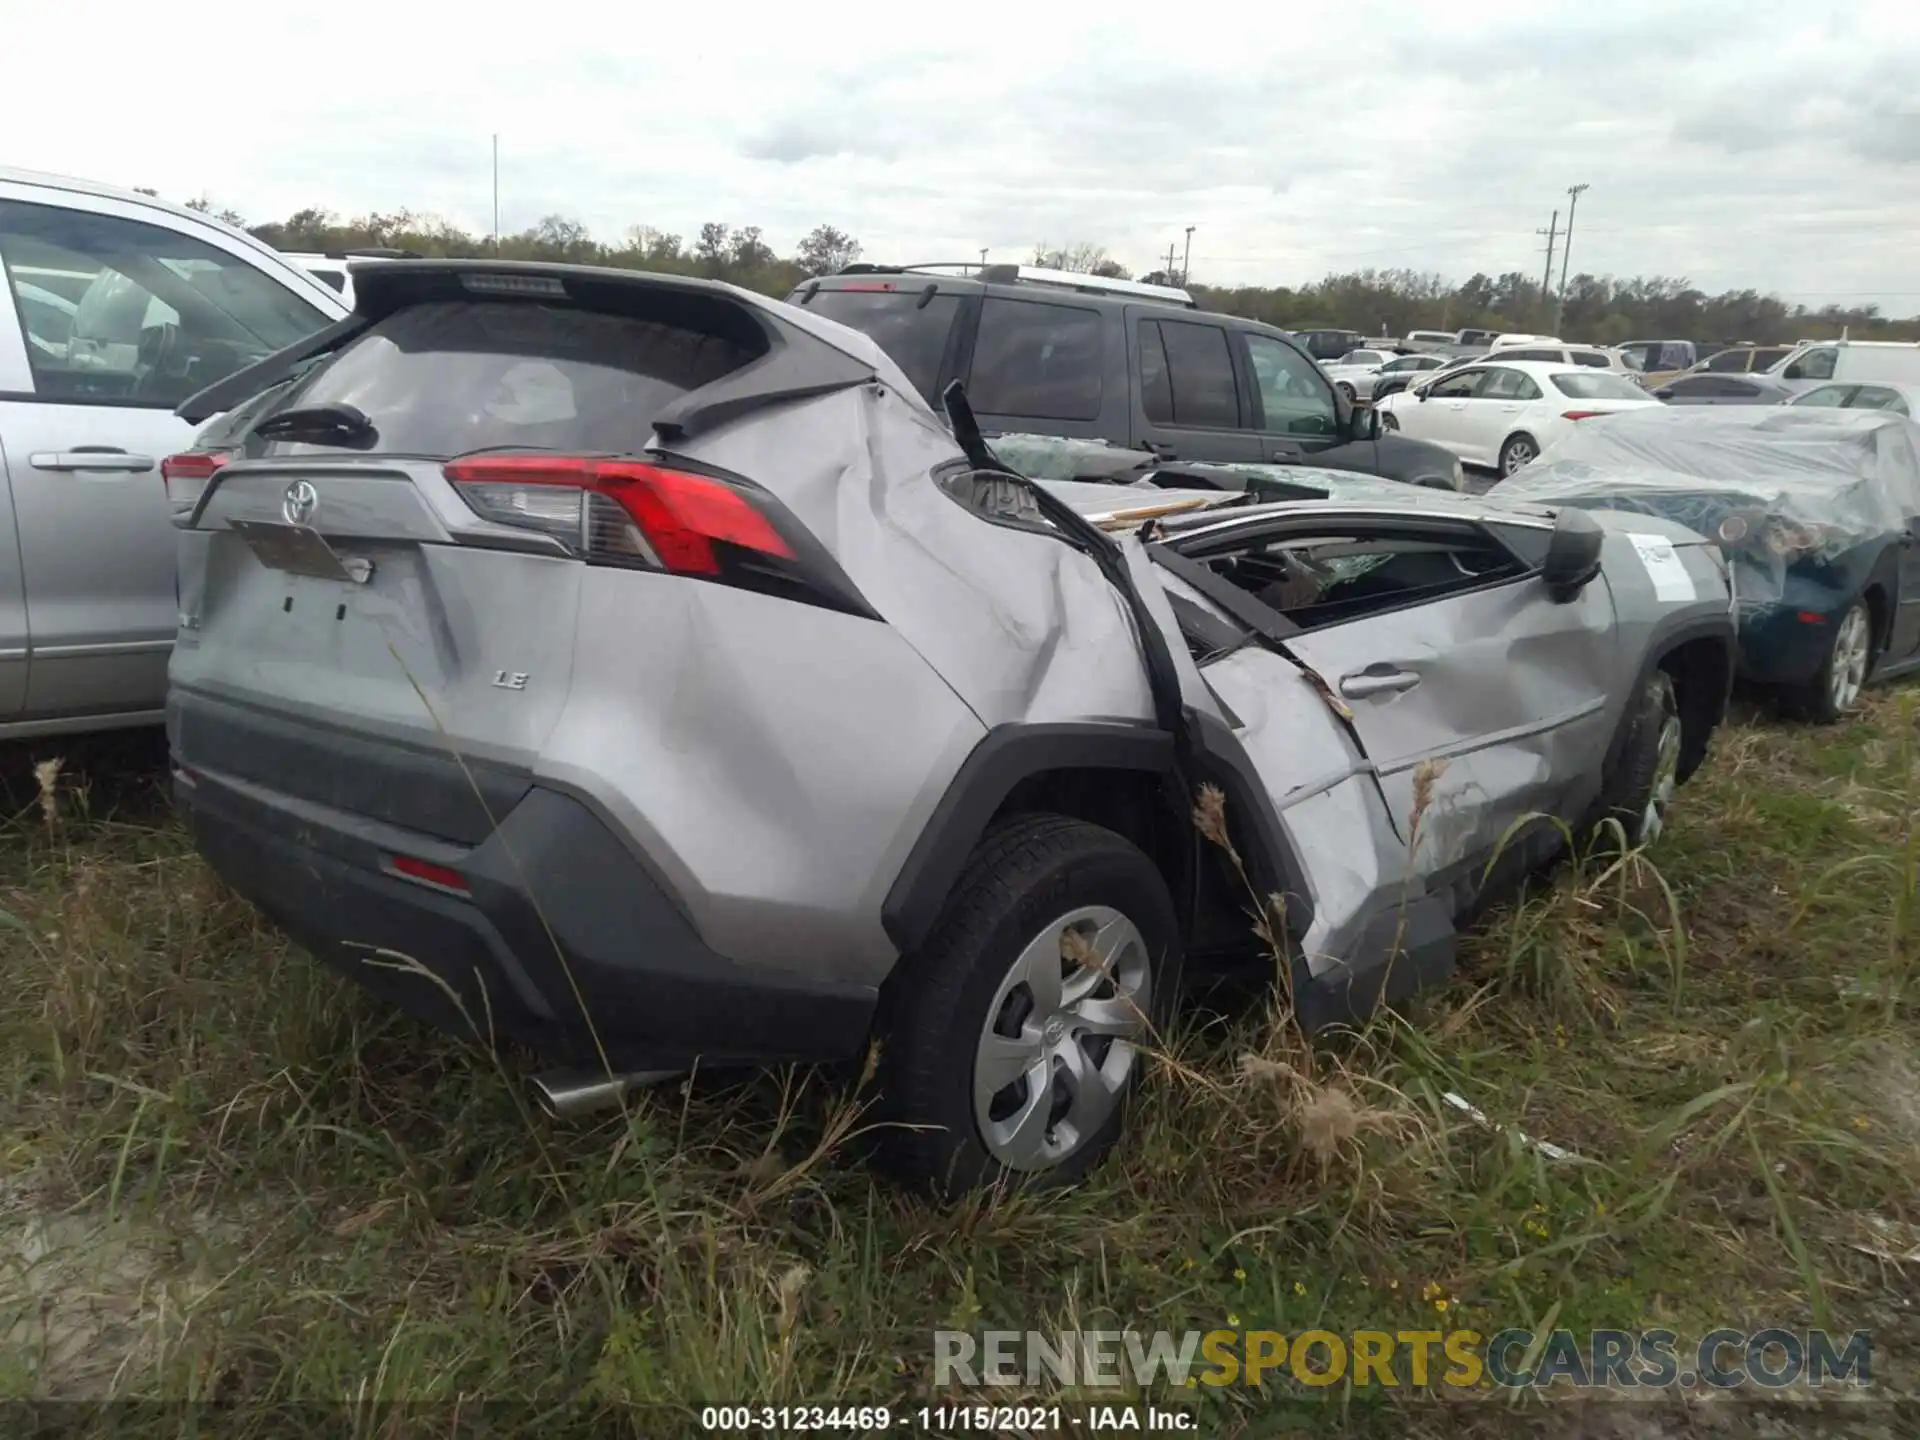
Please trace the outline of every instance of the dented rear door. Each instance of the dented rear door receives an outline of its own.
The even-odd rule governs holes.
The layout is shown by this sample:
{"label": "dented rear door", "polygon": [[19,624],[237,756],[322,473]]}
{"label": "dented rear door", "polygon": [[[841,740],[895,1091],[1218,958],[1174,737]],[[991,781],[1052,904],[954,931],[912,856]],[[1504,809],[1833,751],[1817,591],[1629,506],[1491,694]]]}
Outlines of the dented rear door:
{"label": "dented rear door", "polygon": [[1597,578],[1569,603],[1553,603],[1537,576],[1527,577],[1305,632],[1287,643],[1287,649],[1321,679],[1330,704],[1344,711],[1372,763],[1415,872],[1445,882],[1485,865],[1531,814],[1565,814],[1584,807],[1597,787],[1609,720],[1607,677],[1617,672],[1614,608],[1604,578]]}

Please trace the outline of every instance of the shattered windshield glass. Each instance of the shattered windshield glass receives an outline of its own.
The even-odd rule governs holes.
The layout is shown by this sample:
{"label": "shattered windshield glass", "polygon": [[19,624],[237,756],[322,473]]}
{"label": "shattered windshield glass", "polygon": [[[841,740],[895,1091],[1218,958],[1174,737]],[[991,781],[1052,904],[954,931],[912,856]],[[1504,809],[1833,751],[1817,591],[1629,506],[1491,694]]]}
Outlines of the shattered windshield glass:
{"label": "shattered windshield glass", "polygon": [[996,436],[987,442],[995,455],[1011,470],[1034,479],[1067,481],[1114,478],[1133,478],[1129,473],[1152,467],[1157,462],[1151,453],[1114,446],[1102,440],[1019,433]]}

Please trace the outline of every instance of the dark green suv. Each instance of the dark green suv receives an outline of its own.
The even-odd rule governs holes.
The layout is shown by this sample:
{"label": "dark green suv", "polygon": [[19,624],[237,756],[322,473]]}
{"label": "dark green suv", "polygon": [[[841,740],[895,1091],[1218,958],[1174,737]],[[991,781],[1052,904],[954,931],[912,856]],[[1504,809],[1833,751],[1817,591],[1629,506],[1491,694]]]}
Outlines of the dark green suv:
{"label": "dark green suv", "polygon": [[888,266],[861,265],[804,283],[789,302],[864,332],[882,346],[935,408],[946,385],[963,380],[975,413],[988,433],[1034,433],[1094,439],[1176,460],[1311,464],[1437,487],[1462,489],[1464,476],[1454,455],[1438,446],[1379,430],[1369,411],[1355,409],[1287,333],[1251,320],[1196,310],[1180,290],[1020,267]]}

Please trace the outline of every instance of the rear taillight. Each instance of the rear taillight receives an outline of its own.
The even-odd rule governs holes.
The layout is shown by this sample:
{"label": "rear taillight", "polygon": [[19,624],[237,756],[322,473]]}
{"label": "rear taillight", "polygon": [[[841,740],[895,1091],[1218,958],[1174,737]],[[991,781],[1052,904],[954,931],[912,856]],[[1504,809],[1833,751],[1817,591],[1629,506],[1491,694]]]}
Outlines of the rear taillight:
{"label": "rear taillight", "polygon": [[1600,416],[1606,412],[1587,410],[1571,410],[1563,413],[1562,418],[1571,421],[1577,421]]}
{"label": "rear taillight", "polygon": [[230,458],[224,453],[193,451],[168,456],[162,461],[161,470],[168,500],[176,508],[189,508],[198,503],[212,477]]}
{"label": "rear taillight", "polygon": [[867,615],[872,613],[825,550],[773,498],[741,482],[636,460],[527,454],[478,457],[450,462],[442,470],[473,510],[488,521],[549,533],[586,561],[706,579]]}

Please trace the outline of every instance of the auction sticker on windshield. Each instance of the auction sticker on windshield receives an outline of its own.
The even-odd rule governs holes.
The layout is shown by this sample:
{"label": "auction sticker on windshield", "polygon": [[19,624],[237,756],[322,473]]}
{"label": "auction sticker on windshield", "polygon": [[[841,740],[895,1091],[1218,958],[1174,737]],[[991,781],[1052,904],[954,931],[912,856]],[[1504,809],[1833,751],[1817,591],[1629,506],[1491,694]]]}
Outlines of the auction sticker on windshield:
{"label": "auction sticker on windshield", "polygon": [[1696,589],[1682,559],[1671,541],[1661,536],[1635,533],[1628,536],[1653,585],[1657,598],[1664,602],[1688,602],[1696,599]]}

